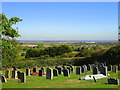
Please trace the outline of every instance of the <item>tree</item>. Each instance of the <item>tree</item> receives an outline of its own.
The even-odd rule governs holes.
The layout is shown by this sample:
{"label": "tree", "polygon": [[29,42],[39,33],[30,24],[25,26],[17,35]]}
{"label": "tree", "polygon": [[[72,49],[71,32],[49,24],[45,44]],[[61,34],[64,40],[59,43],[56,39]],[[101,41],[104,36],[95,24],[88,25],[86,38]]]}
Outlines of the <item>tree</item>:
{"label": "tree", "polygon": [[0,14],[1,19],[0,20],[0,24],[2,27],[1,26],[2,36],[2,66],[6,68],[11,67],[14,65],[15,65],[16,62],[15,62],[18,55],[19,54],[20,46],[16,40],[13,38],[18,37],[20,36],[18,32],[18,28],[13,28],[12,25],[14,25],[18,22],[23,20],[17,17],[13,17],[9,19],[4,15],[6,14],[1,13],[3,14]]}

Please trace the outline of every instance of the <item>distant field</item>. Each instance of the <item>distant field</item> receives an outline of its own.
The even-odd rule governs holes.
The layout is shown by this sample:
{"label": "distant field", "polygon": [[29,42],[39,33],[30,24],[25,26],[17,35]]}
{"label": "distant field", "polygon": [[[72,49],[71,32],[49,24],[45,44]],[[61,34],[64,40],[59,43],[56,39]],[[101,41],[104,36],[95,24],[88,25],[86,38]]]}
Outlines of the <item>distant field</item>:
{"label": "distant field", "polygon": [[[8,82],[2,84],[2,88],[118,88],[118,85],[109,85],[104,83],[107,83],[107,78],[99,79],[98,78],[97,82],[95,82],[92,80],[77,80],[81,77],[85,75],[92,75],[92,72],[87,72],[86,74],[76,75],[75,73],[70,75],[70,77],[64,77],[63,75],[55,76],[54,76],[53,80],[49,80],[45,78],[47,77],[44,76],[40,77],[38,75],[34,76],[27,76],[27,82],[25,83],[18,83],[18,80],[17,79],[13,79],[11,78],[7,79]],[[118,73],[108,72],[111,75],[108,77],[114,78],[118,78]],[[20,70],[24,72],[26,71],[24,70]]]}

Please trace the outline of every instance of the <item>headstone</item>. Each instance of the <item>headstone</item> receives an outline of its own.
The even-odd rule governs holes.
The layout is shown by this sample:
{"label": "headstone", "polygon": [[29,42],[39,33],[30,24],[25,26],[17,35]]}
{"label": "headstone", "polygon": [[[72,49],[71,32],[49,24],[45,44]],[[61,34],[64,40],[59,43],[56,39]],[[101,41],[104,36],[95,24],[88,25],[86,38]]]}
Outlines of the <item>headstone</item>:
{"label": "headstone", "polygon": [[53,69],[53,76],[58,76],[58,70],[57,69]]}
{"label": "headstone", "polygon": [[35,73],[37,71],[36,68],[33,68],[33,72]]}
{"label": "headstone", "polygon": [[100,73],[106,76],[107,76],[107,67],[105,66],[103,67],[101,67]]}
{"label": "headstone", "polygon": [[22,72],[20,72],[20,81],[18,82],[23,83],[27,82],[26,81],[26,73]]}
{"label": "headstone", "polygon": [[5,78],[10,78],[10,71],[8,69],[5,73]]}
{"label": "headstone", "polygon": [[88,64],[87,69],[89,71],[91,71],[91,66],[92,65]]}
{"label": "headstone", "polygon": [[74,71],[74,67],[70,65],[71,71],[72,74]]}
{"label": "headstone", "polygon": [[30,76],[30,69],[28,67],[26,70],[26,75],[29,76]]}
{"label": "headstone", "polygon": [[42,72],[44,72],[44,67],[41,68]]}
{"label": "headstone", "polygon": [[63,71],[63,75],[69,77],[70,75],[69,74],[69,70],[68,69],[64,69]]}
{"label": "headstone", "polygon": [[68,69],[63,65],[62,68],[64,69]]}
{"label": "headstone", "polygon": [[81,72],[84,73],[85,73],[85,67],[83,66],[81,66]]}
{"label": "headstone", "polygon": [[86,73],[87,71],[87,66],[85,65],[83,65],[83,67],[85,71]]}
{"label": "headstone", "polygon": [[17,72],[18,71],[14,70],[12,72],[12,78],[18,79],[17,78]]}
{"label": "headstone", "polygon": [[120,63],[118,66],[118,70],[120,70]]}
{"label": "headstone", "polygon": [[81,67],[76,67],[76,74],[80,75],[81,73]]}
{"label": "headstone", "polygon": [[119,85],[119,79],[117,79],[109,78],[108,80],[108,84],[112,84]]}
{"label": "headstone", "polygon": [[108,67],[108,71],[112,71],[112,65],[109,65]]}
{"label": "headstone", "polygon": [[43,74],[43,70],[39,70],[39,74],[37,75],[42,76]]}
{"label": "headstone", "polygon": [[66,68],[69,70],[69,75],[71,72],[71,68],[69,67]]}
{"label": "headstone", "polygon": [[47,68],[46,71],[46,79],[53,79],[53,70],[51,68]]}
{"label": "headstone", "polygon": [[58,74],[62,74],[62,70],[59,66],[58,70]]}
{"label": "headstone", "polygon": [[99,68],[95,67],[93,69],[93,75],[96,74],[98,74],[98,69]]}
{"label": "headstone", "polygon": [[112,68],[112,72],[113,72],[117,73],[118,71],[118,66],[116,65],[115,64]]}
{"label": "headstone", "polygon": [[1,80],[3,81],[1,82],[7,82],[7,81],[5,77],[6,76],[2,76]]}
{"label": "headstone", "polygon": [[20,73],[23,73],[21,71],[17,71],[18,80],[19,78],[20,80]]}

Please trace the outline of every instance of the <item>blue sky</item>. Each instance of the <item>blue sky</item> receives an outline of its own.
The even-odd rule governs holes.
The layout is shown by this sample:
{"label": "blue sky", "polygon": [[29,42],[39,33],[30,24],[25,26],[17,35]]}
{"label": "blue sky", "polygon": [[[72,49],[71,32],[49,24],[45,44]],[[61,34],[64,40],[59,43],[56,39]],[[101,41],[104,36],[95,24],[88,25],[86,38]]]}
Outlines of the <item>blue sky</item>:
{"label": "blue sky", "polygon": [[15,2],[5,2],[2,4],[2,8],[3,14],[4,12],[8,18],[13,17],[15,16],[23,19],[23,21],[15,25],[14,27],[18,27],[21,37],[16,39],[23,40],[117,40],[118,30],[118,3],[116,2]]}

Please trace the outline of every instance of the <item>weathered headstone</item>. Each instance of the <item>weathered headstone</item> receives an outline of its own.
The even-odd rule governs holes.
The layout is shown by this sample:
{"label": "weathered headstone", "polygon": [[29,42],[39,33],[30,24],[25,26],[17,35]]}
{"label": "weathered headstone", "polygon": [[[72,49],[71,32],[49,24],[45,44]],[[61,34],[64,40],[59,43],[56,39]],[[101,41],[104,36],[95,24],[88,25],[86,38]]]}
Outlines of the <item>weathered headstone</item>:
{"label": "weathered headstone", "polygon": [[72,74],[74,71],[74,67],[70,65],[71,70],[70,68]]}
{"label": "weathered headstone", "polygon": [[17,72],[18,71],[14,70],[12,72],[12,78],[18,79],[17,78]]}
{"label": "weathered headstone", "polygon": [[20,72],[20,81],[18,82],[23,83],[27,82],[26,81],[26,73],[22,72]]}
{"label": "weathered headstone", "polygon": [[43,70],[39,70],[39,74],[37,75],[42,76],[43,74]]}
{"label": "weathered headstone", "polygon": [[36,68],[33,68],[33,69],[34,74],[37,70]]}
{"label": "weathered headstone", "polygon": [[81,67],[76,67],[76,74],[80,75],[81,73]]}
{"label": "weathered headstone", "polygon": [[118,71],[118,66],[116,65],[115,64],[112,68],[112,72],[113,72],[117,73]]}
{"label": "weathered headstone", "polygon": [[21,71],[17,71],[18,80],[19,78],[20,80],[20,73],[23,73]]}
{"label": "weathered headstone", "polygon": [[107,76],[107,67],[105,66],[103,67],[101,67],[100,73],[106,76]]}
{"label": "weathered headstone", "polygon": [[109,78],[108,80],[108,84],[112,84],[119,85],[119,79],[117,79]]}
{"label": "weathered headstone", "polygon": [[58,76],[58,70],[57,69],[53,69],[53,76]]}
{"label": "weathered headstone", "polygon": [[93,75],[96,74],[98,74],[98,69],[99,68],[95,67],[93,69]]}
{"label": "weathered headstone", "polygon": [[86,68],[83,66],[81,66],[81,72],[84,73],[86,72]]}
{"label": "weathered headstone", "polygon": [[67,69],[63,69],[63,75],[69,77],[70,75],[69,74],[69,70]]}
{"label": "weathered headstone", "polygon": [[62,70],[59,66],[58,70],[58,74],[62,74]]}
{"label": "weathered headstone", "polygon": [[5,72],[5,78],[10,78],[10,71],[8,70],[6,71]]}
{"label": "weathered headstone", "polygon": [[69,70],[69,75],[71,72],[71,68],[69,67],[66,68]]}
{"label": "weathered headstone", "polygon": [[53,70],[51,68],[47,68],[46,71],[46,79],[53,79]]}
{"label": "weathered headstone", "polygon": [[87,69],[89,71],[91,71],[91,66],[92,65],[88,64]]}
{"label": "weathered headstone", "polygon": [[6,76],[2,76],[1,79],[2,82],[7,82],[6,78],[4,77]]}
{"label": "weathered headstone", "polygon": [[112,65],[109,65],[108,67],[108,71],[112,71]]}
{"label": "weathered headstone", "polygon": [[30,76],[30,69],[28,67],[26,70],[26,75],[29,76]]}

